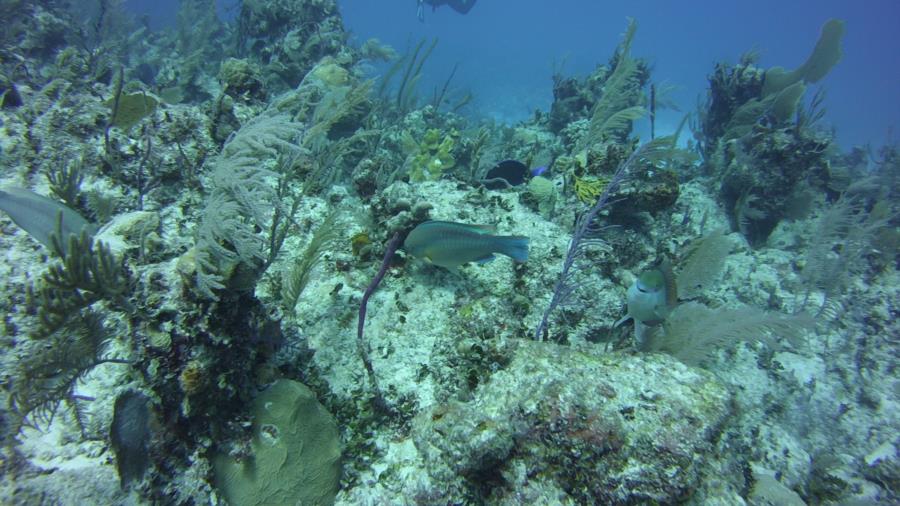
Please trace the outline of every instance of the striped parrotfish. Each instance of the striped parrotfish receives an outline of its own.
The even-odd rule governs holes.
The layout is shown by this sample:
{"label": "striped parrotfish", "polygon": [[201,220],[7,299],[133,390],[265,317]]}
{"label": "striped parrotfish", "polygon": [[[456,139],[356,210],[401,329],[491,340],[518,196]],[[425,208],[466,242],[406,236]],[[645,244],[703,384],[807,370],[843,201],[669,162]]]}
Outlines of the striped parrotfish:
{"label": "striped parrotfish", "polygon": [[493,226],[474,225],[442,221],[428,221],[417,226],[410,232],[405,240],[403,249],[413,256],[424,259],[433,264],[452,270],[466,263],[473,261],[483,263],[494,259],[494,253],[499,253],[510,257],[517,262],[525,262],[528,258],[529,238],[522,236],[502,236],[494,235],[495,230]]}

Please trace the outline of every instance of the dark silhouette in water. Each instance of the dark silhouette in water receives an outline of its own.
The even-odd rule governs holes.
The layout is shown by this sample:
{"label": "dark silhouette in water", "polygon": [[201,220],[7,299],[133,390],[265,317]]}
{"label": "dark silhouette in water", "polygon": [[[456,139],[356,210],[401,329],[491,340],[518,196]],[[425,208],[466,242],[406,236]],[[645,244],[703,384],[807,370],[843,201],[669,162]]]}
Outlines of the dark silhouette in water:
{"label": "dark silhouette in water", "polygon": [[442,5],[446,5],[461,14],[467,14],[475,4],[477,0],[417,0],[417,16],[420,22],[424,22],[424,4],[431,5],[433,10]]}

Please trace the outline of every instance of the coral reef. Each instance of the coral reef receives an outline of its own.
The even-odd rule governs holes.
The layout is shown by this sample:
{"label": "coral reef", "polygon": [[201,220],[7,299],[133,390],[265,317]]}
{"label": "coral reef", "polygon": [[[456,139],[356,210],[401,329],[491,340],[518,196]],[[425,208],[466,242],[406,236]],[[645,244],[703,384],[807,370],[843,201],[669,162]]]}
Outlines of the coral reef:
{"label": "coral reef", "polygon": [[410,156],[408,160],[410,180],[416,182],[439,179],[445,171],[450,171],[455,166],[456,162],[452,154],[455,144],[454,138],[459,135],[455,131],[443,136],[439,129],[429,129],[418,143],[409,132],[405,133],[403,141]]}
{"label": "coral reef", "polygon": [[[219,21],[213,0],[181,1],[174,26],[154,32],[112,0],[80,13],[73,2],[8,0],[0,8],[0,197],[1,261],[0,388],[0,502],[11,504],[745,504],[897,504],[897,380],[900,157],[896,146],[842,153],[826,128],[822,94],[806,90],[840,60],[844,23],[829,20],[808,60],[793,70],[759,68],[753,55],[715,66],[689,142],[679,142],[685,120],[673,134],[640,140],[633,125],[664,103],[645,57],[636,55],[634,20],[610,58],[583,79],[555,72],[553,106],[511,127],[458,114],[472,96],[453,88],[454,67],[428,101],[420,88],[438,41],[422,39],[401,56],[376,41],[352,42],[334,0],[244,0],[234,21]],[[400,247],[409,232],[429,220],[488,226],[501,235],[528,237],[528,261],[471,262],[447,272]],[[638,275],[662,264],[674,266],[678,299],[641,334],[620,321]],[[510,182],[491,184],[497,166],[515,169]],[[381,76],[372,76],[374,60],[387,61]]]}
{"label": "coral reef", "polygon": [[765,241],[781,220],[789,216],[792,204],[806,191],[822,189],[822,182],[829,179],[829,162],[826,153],[832,140],[828,134],[816,129],[814,118],[821,118],[820,102],[813,99],[809,110],[803,110],[799,101],[806,91],[805,83],[819,82],[839,60],[844,27],[842,21],[832,19],[823,28],[818,42],[807,62],[793,72],[778,67],[764,71],[755,66],[755,54],[746,54],[738,65],[719,64],[709,78],[710,86],[706,104],[699,110],[700,128],[698,139],[706,162],[719,167],[720,190],[734,228],[738,228],[753,246]]}
{"label": "coral reef", "polygon": [[273,1],[261,0],[249,0],[241,3],[241,8],[237,23],[237,43],[238,54],[251,57],[261,66],[263,80],[271,83],[272,92],[278,93],[297,86],[306,74],[322,57],[338,55],[343,49],[344,38],[343,29],[336,2],[332,0],[306,1],[282,0]]}
{"label": "coral reef", "polygon": [[703,464],[730,413],[727,390],[709,377],[672,364],[666,357],[639,359],[616,355],[595,355],[552,344],[523,341],[515,350],[511,363],[489,383],[476,390],[470,401],[440,404],[418,416],[413,424],[413,440],[421,457],[426,475],[419,478],[421,487],[431,487],[428,496],[436,502],[454,501],[460,495],[470,501],[500,503],[514,499],[531,503],[545,503],[561,491],[577,503],[627,504],[644,501],[666,503],[689,497],[710,470]]}

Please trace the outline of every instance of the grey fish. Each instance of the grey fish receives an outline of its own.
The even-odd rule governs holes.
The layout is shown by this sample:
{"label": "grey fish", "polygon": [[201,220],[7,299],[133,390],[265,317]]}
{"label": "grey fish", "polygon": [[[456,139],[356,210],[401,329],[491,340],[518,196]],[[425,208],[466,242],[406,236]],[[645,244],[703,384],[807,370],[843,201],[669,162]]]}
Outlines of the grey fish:
{"label": "grey fish", "polygon": [[49,249],[53,250],[51,235],[57,233],[59,226],[61,235],[61,243],[64,250],[67,245],[69,236],[73,234],[79,237],[83,230],[87,230],[90,236],[94,230],[91,224],[76,211],[59,202],[26,189],[14,187],[8,187],[0,190],[0,210],[6,212],[14,222]]}
{"label": "grey fish", "polygon": [[441,221],[428,221],[417,226],[409,234],[404,243],[403,249],[415,257],[422,258],[436,265],[452,270],[466,263],[474,261],[483,263],[494,259],[494,253],[499,253],[510,257],[517,262],[525,262],[528,258],[529,238],[522,236],[503,236],[493,235],[493,227]]}

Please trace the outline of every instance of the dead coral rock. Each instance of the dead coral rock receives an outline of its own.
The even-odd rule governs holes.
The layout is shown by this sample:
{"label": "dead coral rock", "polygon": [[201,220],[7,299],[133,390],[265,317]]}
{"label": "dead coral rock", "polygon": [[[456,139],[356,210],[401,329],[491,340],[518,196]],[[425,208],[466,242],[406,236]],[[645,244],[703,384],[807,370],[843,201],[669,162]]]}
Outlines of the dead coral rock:
{"label": "dead coral rock", "polygon": [[502,503],[524,493],[537,481],[554,490],[562,490],[571,500],[585,504],[675,503],[690,498],[708,471],[706,461],[730,412],[728,392],[708,374],[687,367],[669,357],[660,355],[636,357],[617,354],[593,355],[555,344],[525,341],[520,344],[509,367],[493,375],[491,381],[479,387],[471,401],[442,404],[417,417],[412,434],[433,482],[446,484],[445,495],[439,502],[454,502],[462,498],[476,502],[488,499]]}
{"label": "dead coral rock", "polygon": [[675,204],[680,193],[678,174],[671,170],[662,169],[650,170],[625,184],[619,195],[619,199],[613,206],[613,213],[618,214],[624,214],[628,215],[643,212],[648,212],[654,215],[669,208]]}

